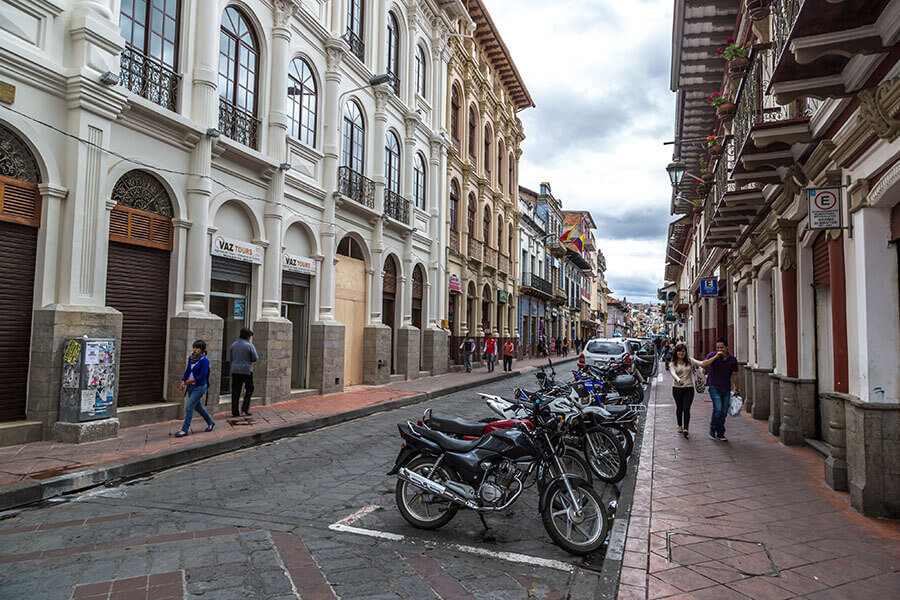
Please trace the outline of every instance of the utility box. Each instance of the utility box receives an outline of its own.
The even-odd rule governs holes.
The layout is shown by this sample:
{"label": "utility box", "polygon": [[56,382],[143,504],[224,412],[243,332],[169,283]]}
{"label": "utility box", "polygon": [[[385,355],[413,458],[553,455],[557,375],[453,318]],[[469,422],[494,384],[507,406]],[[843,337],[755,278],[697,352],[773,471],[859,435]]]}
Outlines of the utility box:
{"label": "utility box", "polygon": [[67,423],[77,423],[111,418],[115,416],[115,394],[117,382],[117,351],[115,339],[85,338],[66,339],[62,361],[59,421]]}

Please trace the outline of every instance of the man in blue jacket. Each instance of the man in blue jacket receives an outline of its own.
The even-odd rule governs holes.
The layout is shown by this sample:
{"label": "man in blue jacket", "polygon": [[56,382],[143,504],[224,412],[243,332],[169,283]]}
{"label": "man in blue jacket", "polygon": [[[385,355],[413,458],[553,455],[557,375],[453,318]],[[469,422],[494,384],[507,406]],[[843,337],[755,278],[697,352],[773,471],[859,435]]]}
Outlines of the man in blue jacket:
{"label": "man in blue jacket", "polygon": [[[232,416],[237,417],[242,414],[246,416],[251,415],[250,409],[251,397],[254,390],[253,379],[253,363],[259,359],[257,351],[251,342],[253,332],[247,328],[242,328],[239,335],[239,339],[232,344],[229,351],[231,368],[231,398]],[[244,400],[239,414],[238,407],[242,387],[245,391]]]}

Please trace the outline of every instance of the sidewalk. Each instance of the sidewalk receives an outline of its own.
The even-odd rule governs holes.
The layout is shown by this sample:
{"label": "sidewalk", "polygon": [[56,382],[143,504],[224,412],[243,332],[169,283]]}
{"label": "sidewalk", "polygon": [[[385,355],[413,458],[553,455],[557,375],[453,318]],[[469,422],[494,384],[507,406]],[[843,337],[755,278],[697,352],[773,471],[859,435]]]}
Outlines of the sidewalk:
{"label": "sidewalk", "polygon": [[[192,423],[192,436],[175,439],[174,434],[180,430],[182,419],[122,429],[117,438],[78,445],[47,441],[0,448],[0,510],[9,508],[116,480],[140,475],[297,434],[382,411],[409,405],[527,372],[546,363],[546,359],[529,359],[516,362],[512,374],[502,372],[502,365],[490,374],[482,367],[470,373],[460,372],[379,386],[354,386],[340,393],[312,397],[253,408],[251,417],[234,418],[227,412],[213,414],[216,426],[213,432],[205,433],[206,423],[196,413]],[[576,360],[572,357],[559,362]]]}
{"label": "sidewalk", "polygon": [[668,598],[725,600],[809,598],[818,600],[896,597],[900,585],[900,522],[864,518],[850,508],[848,495],[825,487],[821,460],[805,448],[783,446],[766,431],[766,422],[753,420],[745,414],[726,420],[728,442],[717,442],[707,437],[711,406],[706,393],[695,397],[691,413],[691,438],[687,440],[677,433],[669,374],[653,385],[618,590],[619,600]]}

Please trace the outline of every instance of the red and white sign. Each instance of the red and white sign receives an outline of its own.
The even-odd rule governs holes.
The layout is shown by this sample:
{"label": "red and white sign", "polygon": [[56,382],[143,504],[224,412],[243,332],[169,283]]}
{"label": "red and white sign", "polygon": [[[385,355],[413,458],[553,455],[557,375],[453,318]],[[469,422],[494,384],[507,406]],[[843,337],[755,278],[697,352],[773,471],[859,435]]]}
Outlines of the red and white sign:
{"label": "red and white sign", "polygon": [[448,283],[449,291],[456,292],[461,292],[461,281],[459,277],[454,274],[450,274],[448,279]]}
{"label": "red and white sign", "polygon": [[841,211],[841,187],[821,188],[808,189],[809,213],[809,229],[815,229],[840,228],[842,224]]}
{"label": "red and white sign", "polygon": [[215,256],[256,264],[262,264],[263,250],[262,246],[220,235],[213,235],[211,243],[211,254]]}
{"label": "red and white sign", "polygon": [[292,254],[286,252],[282,254],[282,269],[286,271],[310,275],[316,275],[317,271],[317,264],[315,260],[311,258]]}

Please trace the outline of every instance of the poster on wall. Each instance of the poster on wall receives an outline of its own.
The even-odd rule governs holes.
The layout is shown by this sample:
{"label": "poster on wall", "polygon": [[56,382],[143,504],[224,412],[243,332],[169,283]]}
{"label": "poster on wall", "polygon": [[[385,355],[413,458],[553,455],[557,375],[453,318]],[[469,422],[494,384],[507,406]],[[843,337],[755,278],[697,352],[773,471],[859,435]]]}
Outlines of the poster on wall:
{"label": "poster on wall", "polygon": [[461,292],[461,281],[459,277],[454,274],[450,274],[448,278],[448,283],[449,291],[454,292]]}
{"label": "poster on wall", "polygon": [[234,300],[233,318],[236,320],[243,320],[245,317],[245,299],[241,298]]}
{"label": "poster on wall", "polygon": [[262,264],[263,246],[217,234],[212,236],[211,249],[211,255],[256,264]]}
{"label": "poster on wall", "polygon": [[809,229],[817,229],[840,228],[842,224],[841,211],[841,188],[836,186],[831,188],[820,188],[808,189]]}
{"label": "poster on wall", "polygon": [[60,396],[60,420],[66,422],[81,422],[113,416],[115,412],[114,400],[117,381],[116,343],[114,339],[82,339],[69,340],[63,357],[62,378]]}
{"label": "poster on wall", "polygon": [[282,254],[282,269],[286,271],[313,276],[317,274],[317,264],[315,260],[311,258],[292,254],[286,252]]}

